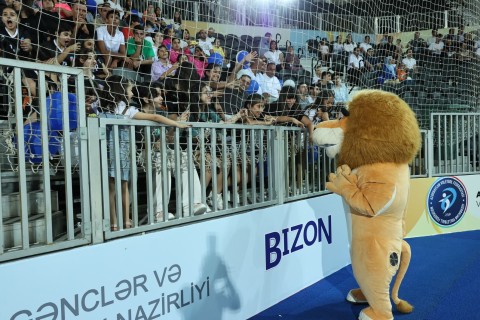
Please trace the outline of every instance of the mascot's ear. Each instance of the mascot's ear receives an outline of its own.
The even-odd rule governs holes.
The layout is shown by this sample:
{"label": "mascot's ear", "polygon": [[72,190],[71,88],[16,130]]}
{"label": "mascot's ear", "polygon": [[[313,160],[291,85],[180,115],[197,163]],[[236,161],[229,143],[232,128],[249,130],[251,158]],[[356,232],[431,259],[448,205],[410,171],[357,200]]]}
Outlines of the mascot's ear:
{"label": "mascot's ear", "polygon": [[343,118],[339,120],[334,120],[322,122],[318,125],[314,131],[313,136],[313,143],[321,147],[325,148],[326,153],[329,158],[334,158],[340,151],[343,140],[344,134],[346,127],[347,122],[347,118]]}

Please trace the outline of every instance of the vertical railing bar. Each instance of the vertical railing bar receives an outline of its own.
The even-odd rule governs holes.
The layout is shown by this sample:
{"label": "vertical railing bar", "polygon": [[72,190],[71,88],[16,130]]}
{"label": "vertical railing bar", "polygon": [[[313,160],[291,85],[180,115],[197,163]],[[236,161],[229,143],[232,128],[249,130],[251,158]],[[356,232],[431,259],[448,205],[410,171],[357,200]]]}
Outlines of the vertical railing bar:
{"label": "vertical railing bar", "polygon": [[[42,175],[44,204],[42,208],[45,216],[45,224],[46,244],[53,244],[53,232],[52,211],[51,196],[50,173],[49,131],[48,126],[48,120],[50,115],[47,114],[46,101],[46,96],[47,92],[45,77],[45,71],[41,70],[38,73],[38,84],[40,115],[46,115],[44,116],[40,116],[41,140],[42,146],[42,156],[43,170]],[[70,137],[68,132],[64,132],[64,140]],[[66,158],[69,154],[65,153]],[[69,168],[65,168],[66,171]]]}
{"label": "vertical railing bar", "polygon": [[18,151],[18,168],[20,199],[21,204],[20,208],[22,243],[22,247],[24,250],[30,248],[29,239],[29,228],[28,207],[27,203],[28,199],[28,193],[26,181],[25,145],[24,134],[22,98],[21,68],[14,68],[14,78],[15,110]]}

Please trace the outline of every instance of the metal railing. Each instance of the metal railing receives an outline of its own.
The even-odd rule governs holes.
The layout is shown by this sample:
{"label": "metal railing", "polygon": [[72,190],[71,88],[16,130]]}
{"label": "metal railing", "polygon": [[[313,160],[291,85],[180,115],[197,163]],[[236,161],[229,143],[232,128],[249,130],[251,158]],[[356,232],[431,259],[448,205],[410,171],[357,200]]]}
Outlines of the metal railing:
{"label": "metal railing", "polygon": [[[1,75],[10,91],[8,104],[14,106],[9,112],[4,130],[11,133],[2,141],[7,143],[4,147],[7,154],[8,163],[2,163],[1,187],[2,205],[0,212],[0,261],[82,245],[90,243],[90,213],[88,185],[88,167],[87,154],[81,151],[86,150],[86,140],[79,139],[77,144],[81,160],[79,164],[78,176],[73,176],[71,152],[74,147],[68,138],[71,131],[84,132],[86,125],[85,109],[77,107],[85,105],[82,70],[0,58]],[[68,89],[68,76],[75,84],[75,118],[68,112],[69,98]],[[54,97],[52,89],[47,81],[46,75],[51,76],[58,73],[61,86]],[[31,89],[27,80],[33,70],[37,75],[36,89]],[[75,225],[76,214],[79,214],[84,222],[80,228]],[[82,200],[78,203],[75,202],[75,194]],[[72,190],[75,183],[78,189]],[[25,101],[30,101],[26,106]]]}
{"label": "metal railing", "polygon": [[476,174],[480,173],[480,113],[473,113],[469,114],[461,113],[431,113],[431,142],[429,153],[431,157],[429,160],[429,166],[432,176],[456,175],[461,174]]}
{"label": "metal railing", "polygon": [[[307,131],[295,127],[234,125],[203,123],[193,123],[189,129],[173,129],[147,121],[106,118],[85,118],[82,70],[1,59],[0,63],[11,68],[6,74],[7,86],[13,89],[9,104],[15,106],[6,121],[2,141],[11,141],[5,148],[7,163],[2,162],[0,180],[2,200],[0,228],[0,261],[4,261],[140,233],[263,207],[281,204],[326,193],[325,185],[328,174],[336,169],[336,163],[325,156],[323,150],[310,145]],[[480,150],[480,114],[452,113],[432,113],[430,121],[430,131],[422,130],[422,149],[411,165],[411,177],[427,177],[454,174],[480,174],[479,158]],[[36,121],[23,110],[22,69],[38,70],[38,104],[33,104],[32,112],[37,114]],[[74,110],[62,107],[59,114],[55,115],[45,73],[61,73],[59,95],[62,106],[69,105],[68,78],[74,79],[76,102]],[[125,184],[119,178],[125,158],[131,165],[127,180],[129,192],[123,200],[121,196]],[[195,214],[197,203],[208,204],[212,211],[199,215]],[[52,120],[60,120],[62,128],[53,128]],[[131,208],[131,214],[123,215],[123,208]],[[116,221],[118,229],[111,229],[112,219]],[[126,136],[125,142],[112,137]],[[160,211],[165,212],[160,218],[156,214]],[[36,123],[36,132],[32,128],[32,123]],[[207,201],[211,190],[211,202]],[[110,199],[111,194],[119,196]]]}

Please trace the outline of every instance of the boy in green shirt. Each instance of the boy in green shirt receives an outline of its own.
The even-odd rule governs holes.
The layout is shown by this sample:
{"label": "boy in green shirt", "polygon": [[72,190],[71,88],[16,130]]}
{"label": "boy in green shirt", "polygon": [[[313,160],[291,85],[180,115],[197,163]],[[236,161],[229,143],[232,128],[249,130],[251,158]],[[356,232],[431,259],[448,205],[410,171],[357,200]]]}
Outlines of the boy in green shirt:
{"label": "boy in green shirt", "polygon": [[151,66],[154,60],[155,54],[151,42],[145,39],[145,32],[143,28],[139,25],[134,27],[133,32],[134,36],[128,39],[127,44],[127,56],[133,60],[133,65],[127,66],[131,69],[144,73],[150,74],[151,70]]}

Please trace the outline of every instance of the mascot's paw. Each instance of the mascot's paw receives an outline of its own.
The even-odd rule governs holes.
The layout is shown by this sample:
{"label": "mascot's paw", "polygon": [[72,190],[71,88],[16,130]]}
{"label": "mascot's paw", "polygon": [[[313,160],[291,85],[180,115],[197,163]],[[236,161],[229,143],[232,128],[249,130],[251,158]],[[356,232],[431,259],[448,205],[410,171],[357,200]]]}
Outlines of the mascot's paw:
{"label": "mascot's paw", "polygon": [[359,315],[358,320],[375,320],[371,318],[362,311],[364,310],[362,310]]}
{"label": "mascot's paw", "polygon": [[413,307],[411,304],[404,300],[400,300],[400,301],[396,306],[397,311],[398,311],[405,314],[407,313],[411,313],[413,311]]}
{"label": "mascot's paw", "polygon": [[351,289],[347,295],[346,300],[351,303],[354,304],[368,304],[366,297],[365,297],[360,289]]}
{"label": "mascot's paw", "polygon": [[343,165],[337,168],[336,173],[329,173],[329,182],[326,184],[326,188],[330,191],[335,193],[341,195],[342,190],[347,186],[356,185],[358,181],[358,177],[356,174],[352,173],[351,168],[347,165]]}

